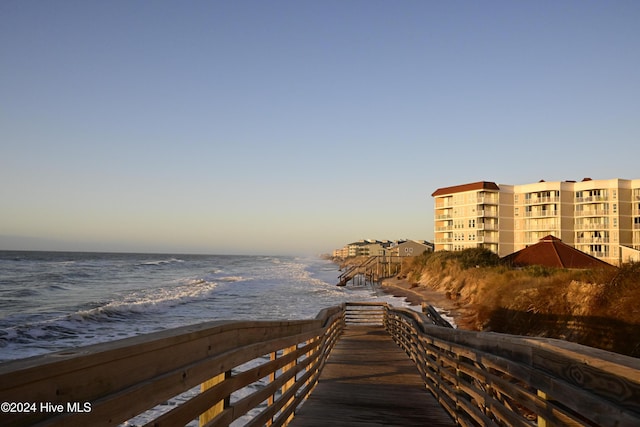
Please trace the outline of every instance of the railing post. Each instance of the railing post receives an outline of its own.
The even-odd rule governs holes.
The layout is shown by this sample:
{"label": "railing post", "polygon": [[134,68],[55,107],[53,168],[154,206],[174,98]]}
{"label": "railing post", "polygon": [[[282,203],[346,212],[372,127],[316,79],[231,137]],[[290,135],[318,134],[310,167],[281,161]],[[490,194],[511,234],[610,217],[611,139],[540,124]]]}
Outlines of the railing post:
{"label": "railing post", "polygon": [[[314,363],[311,359],[313,356],[315,350],[313,346],[306,354],[306,359],[309,359],[307,366],[305,369],[306,372],[310,372],[313,368]],[[309,378],[305,384],[305,387],[309,386],[313,381],[315,376],[315,372],[318,369],[315,369],[313,374],[309,374]],[[322,338],[318,337],[315,337],[308,340],[306,344],[315,344]],[[332,329],[328,329],[328,331],[330,330]]]}
{"label": "railing post", "polygon": [[[296,379],[295,375],[285,382],[280,389],[280,392],[283,396],[289,389],[295,385]],[[289,370],[294,368],[297,364],[297,358],[292,361],[281,368],[280,375],[284,375]],[[287,347],[281,350],[282,351],[281,358],[293,352],[297,351],[297,345],[292,345],[294,346]],[[286,410],[295,400],[295,396],[294,396],[282,406],[281,411]],[[268,397],[268,407],[272,406],[275,402],[275,394]],[[272,382],[276,380],[276,372],[272,372],[269,376],[269,381]],[[287,425],[293,418],[294,414],[292,413],[283,423],[283,425]],[[278,358],[277,352],[272,352],[269,357],[272,361]],[[275,417],[265,423],[266,426],[272,426]]]}
{"label": "railing post", "polygon": [[[285,394],[289,389],[295,385],[296,379],[295,375],[283,384],[282,390],[282,394]],[[283,374],[289,370],[294,368],[297,364],[297,359],[294,359],[293,361],[286,365],[281,369]],[[297,351],[297,345],[294,345],[283,349],[283,356]],[[295,401],[295,396],[292,396],[290,400],[285,403],[283,410],[291,405]],[[294,414],[293,413],[284,421],[284,425],[287,425],[293,418]]]}
{"label": "railing post", "polygon": [[[199,426],[203,426],[213,419],[218,415],[224,411],[224,409],[229,407],[230,403],[230,396],[226,396],[228,397],[218,402],[206,411],[200,415],[199,420]],[[226,371],[208,380],[201,384],[201,393],[223,382],[231,376],[231,371]]]}
{"label": "railing post", "polygon": [[[267,400],[268,407],[270,407],[274,404],[275,400],[275,396],[274,395],[270,395]],[[276,377],[276,372],[274,371],[269,374],[269,383],[271,383],[275,381]],[[271,352],[270,355],[270,360],[274,362],[277,358],[277,352]],[[268,427],[271,426],[273,422],[273,418],[271,418],[264,424]]]}
{"label": "railing post", "polygon": [[[537,419],[537,423],[538,427],[550,427],[550,425],[545,418],[538,414]],[[546,393],[540,390],[537,390],[537,396],[544,400],[545,400],[549,399]]]}

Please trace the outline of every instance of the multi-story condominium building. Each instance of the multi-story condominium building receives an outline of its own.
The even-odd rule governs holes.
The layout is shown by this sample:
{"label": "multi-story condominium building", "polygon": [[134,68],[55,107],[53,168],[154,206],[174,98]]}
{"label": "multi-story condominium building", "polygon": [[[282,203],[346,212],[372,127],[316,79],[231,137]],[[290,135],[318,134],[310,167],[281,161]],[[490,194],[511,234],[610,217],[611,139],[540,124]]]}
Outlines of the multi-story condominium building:
{"label": "multi-story condominium building", "polygon": [[536,243],[546,235],[552,235],[581,251],[613,264],[634,260],[640,261],[640,179],[632,180],[619,179],[603,180],[592,180],[586,177],[583,181],[541,182],[521,185],[500,185],[485,181],[438,189],[432,195],[435,200],[435,250],[459,250],[471,247],[486,247],[502,257]]}
{"label": "multi-story condominium building", "polygon": [[453,251],[476,247],[485,247],[498,254],[507,254],[513,252],[513,245],[508,244],[509,239],[513,234],[513,196],[493,182],[479,182],[438,189],[432,195],[435,199],[435,250],[449,250]]}
{"label": "multi-story condominium building", "polygon": [[423,240],[399,240],[395,241],[385,240],[383,241],[366,239],[348,244],[340,249],[333,250],[332,256],[342,258],[361,256],[384,256],[388,255],[393,256],[416,256],[421,254],[426,251],[433,252],[433,244]]}
{"label": "multi-story condominium building", "polygon": [[384,255],[385,248],[390,246],[392,242],[388,241],[368,240],[362,240],[360,241],[351,243],[347,245],[347,254],[349,257],[360,256],[379,256]]}

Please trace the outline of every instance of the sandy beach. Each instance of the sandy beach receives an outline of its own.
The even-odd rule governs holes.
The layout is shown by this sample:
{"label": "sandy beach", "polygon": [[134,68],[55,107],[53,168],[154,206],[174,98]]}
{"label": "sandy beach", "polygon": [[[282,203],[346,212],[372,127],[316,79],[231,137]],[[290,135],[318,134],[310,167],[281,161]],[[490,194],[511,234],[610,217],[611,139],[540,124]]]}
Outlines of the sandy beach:
{"label": "sandy beach", "polygon": [[461,301],[451,299],[443,292],[437,291],[425,286],[415,286],[405,280],[399,279],[392,277],[383,280],[381,284],[382,290],[387,293],[399,297],[405,297],[410,304],[419,306],[423,303],[431,305],[437,308],[453,319],[457,327],[461,329],[471,330],[475,330],[474,313],[472,308],[467,304]]}

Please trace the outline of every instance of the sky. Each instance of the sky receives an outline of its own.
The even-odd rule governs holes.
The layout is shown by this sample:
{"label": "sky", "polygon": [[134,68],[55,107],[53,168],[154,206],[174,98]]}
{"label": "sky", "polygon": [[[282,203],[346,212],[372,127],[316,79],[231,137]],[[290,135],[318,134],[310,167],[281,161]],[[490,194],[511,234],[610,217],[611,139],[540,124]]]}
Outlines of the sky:
{"label": "sky", "polygon": [[361,239],[433,239],[433,192],[438,188],[484,180],[510,184],[583,179],[640,179],[640,1],[382,1],[378,0],[230,1],[55,1],[3,0],[0,4],[0,249],[279,255],[320,254]]}

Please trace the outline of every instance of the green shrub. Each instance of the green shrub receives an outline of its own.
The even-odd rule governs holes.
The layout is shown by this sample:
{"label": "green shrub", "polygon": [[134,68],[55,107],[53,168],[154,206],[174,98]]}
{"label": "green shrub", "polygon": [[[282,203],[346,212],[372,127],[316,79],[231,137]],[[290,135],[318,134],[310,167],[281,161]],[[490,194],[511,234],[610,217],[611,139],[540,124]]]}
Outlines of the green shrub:
{"label": "green shrub", "polygon": [[498,265],[500,259],[498,255],[485,248],[472,248],[470,249],[466,249],[457,253],[457,258],[463,269],[467,269],[475,267],[479,268],[482,267],[492,267]]}

